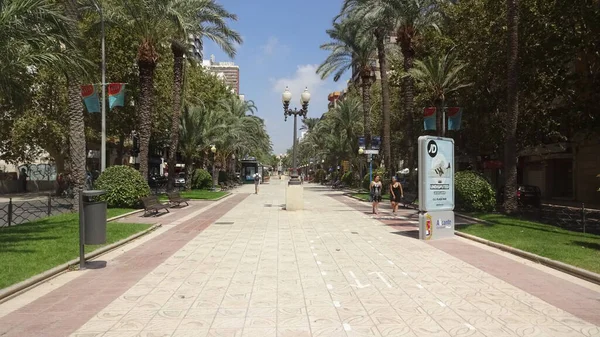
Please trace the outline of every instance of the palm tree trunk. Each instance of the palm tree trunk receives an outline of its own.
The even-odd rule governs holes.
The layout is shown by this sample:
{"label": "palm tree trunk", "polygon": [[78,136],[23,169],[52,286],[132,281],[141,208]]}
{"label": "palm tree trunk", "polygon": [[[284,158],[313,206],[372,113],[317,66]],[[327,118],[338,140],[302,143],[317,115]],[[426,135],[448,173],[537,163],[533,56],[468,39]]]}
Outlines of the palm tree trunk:
{"label": "palm tree trunk", "polygon": [[365,144],[367,149],[370,149],[371,145],[371,127],[370,104],[370,89],[371,85],[370,80],[370,76],[368,77],[362,77],[362,96],[363,112],[364,124]]}
{"label": "palm tree trunk", "polygon": [[154,95],[154,90],[153,83],[154,77],[155,63],[147,62],[138,62],[140,86],[141,90],[140,97],[140,104],[137,104],[139,121],[139,146],[140,150],[139,157],[139,169],[142,176],[146,181],[148,178],[149,144],[151,134],[152,112],[152,107]]}
{"label": "palm tree trunk", "polygon": [[377,49],[381,79],[382,99],[383,129],[382,144],[386,166],[391,168],[391,154],[390,131],[390,103],[389,90],[390,92],[387,70],[387,62],[385,52],[384,34],[381,30],[376,33]]}
{"label": "palm tree trunk", "polygon": [[76,198],[75,200],[79,200],[78,197],[79,190],[84,186],[86,171],[86,149],[85,130],[83,110],[83,105],[80,94],[80,86],[77,80],[72,77],[67,77],[68,87],[68,103],[69,125],[69,141],[70,177],[72,183]]}
{"label": "palm tree trunk", "polygon": [[[414,136],[413,132],[414,124],[413,116],[414,110],[414,81],[410,76],[406,76],[403,81],[403,86],[402,90],[404,95],[404,111],[406,124],[405,135],[405,144],[408,154],[407,163],[411,173],[414,169],[417,166],[416,161],[417,156],[415,155]],[[410,49],[403,49],[404,63],[404,71],[407,72],[413,68],[414,60],[414,52]]]}
{"label": "palm tree trunk", "polygon": [[170,146],[168,162],[169,163],[168,186],[167,188],[169,192],[173,189],[176,175],[175,171],[177,159],[176,153],[177,155],[179,136],[179,130],[181,115],[181,95],[183,84],[184,59],[183,57],[184,53],[178,48],[172,44],[171,48],[174,56],[174,61],[173,72],[174,76],[173,93],[173,109],[170,142]]}
{"label": "palm tree trunk", "polygon": [[435,101],[436,113],[436,132],[437,136],[442,137],[444,136],[443,124],[444,116],[444,110],[443,112],[444,106],[444,100],[437,100]]}
{"label": "palm tree trunk", "polygon": [[[193,161],[190,159],[186,159],[185,162],[185,172],[186,170],[185,179],[185,188],[187,191],[191,190],[194,170]],[[170,172],[169,175],[171,175]]]}
{"label": "palm tree trunk", "polygon": [[504,206],[505,212],[510,213],[514,212],[517,207],[517,201],[516,197],[517,187],[517,162],[516,135],[519,111],[518,106],[518,44],[519,0],[507,0],[508,14],[508,70],[507,68],[508,77],[507,98],[508,104],[505,133],[504,154],[505,180]]}

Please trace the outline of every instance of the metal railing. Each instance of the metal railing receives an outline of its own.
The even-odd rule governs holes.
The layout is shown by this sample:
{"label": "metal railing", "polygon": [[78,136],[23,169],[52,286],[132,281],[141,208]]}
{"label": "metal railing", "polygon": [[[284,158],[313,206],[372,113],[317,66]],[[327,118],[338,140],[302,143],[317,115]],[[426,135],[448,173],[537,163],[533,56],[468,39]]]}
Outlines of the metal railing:
{"label": "metal railing", "polygon": [[0,202],[0,227],[7,227],[21,224],[40,219],[50,216],[74,212],[76,203],[73,198],[60,197],[50,194],[33,199],[25,200],[10,198],[8,202]]}
{"label": "metal railing", "polygon": [[516,215],[522,218],[536,221],[572,231],[594,234],[600,235],[600,210],[586,208],[583,202],[580,207],[573,207],[543,204],[541,208],[524,207],[519,209]]}

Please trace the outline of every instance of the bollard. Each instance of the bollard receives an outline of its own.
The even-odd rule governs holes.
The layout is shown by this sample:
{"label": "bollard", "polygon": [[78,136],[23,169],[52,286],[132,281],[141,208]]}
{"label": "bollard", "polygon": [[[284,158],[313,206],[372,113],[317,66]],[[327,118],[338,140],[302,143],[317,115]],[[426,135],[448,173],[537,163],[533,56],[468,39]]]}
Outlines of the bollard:
{"label": "bollard", "polygon": [[51,216],[51,208],[52,210],[51,201],[51,193],[48,194],[47,207],[47,216]]}
{"label": "bollard", "polygon": [[80,188],[78,194],[79,194],[78,198],[79,202],[79,244],[80,266],[80,270],[85,269],[85,248],[84,244],[85,238],[84,214],[83,203],[83,188]]}
{"label": "bollard", "polygon": [[586,222],[585,209],[585,205],[586,204],[582,203],[582,221],[583,229],[583,233],[586,233]]}
{"label": "bollard", "polygon": [[8,213],[8,225],[10,228],[12,221],[12,215],[13,209],[12,198],[9,198]]}

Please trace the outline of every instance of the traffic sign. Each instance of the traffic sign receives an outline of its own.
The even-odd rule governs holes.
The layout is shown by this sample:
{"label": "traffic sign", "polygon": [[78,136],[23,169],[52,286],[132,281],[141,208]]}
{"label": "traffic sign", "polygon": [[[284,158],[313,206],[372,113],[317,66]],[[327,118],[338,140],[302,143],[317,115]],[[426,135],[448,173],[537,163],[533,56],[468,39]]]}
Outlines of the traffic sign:
{"label": "traffic sign", "polygon": [[375,150],[369,149],[368,150],[364,150],[364,154],[378,155],[379,154],[379,150]]}

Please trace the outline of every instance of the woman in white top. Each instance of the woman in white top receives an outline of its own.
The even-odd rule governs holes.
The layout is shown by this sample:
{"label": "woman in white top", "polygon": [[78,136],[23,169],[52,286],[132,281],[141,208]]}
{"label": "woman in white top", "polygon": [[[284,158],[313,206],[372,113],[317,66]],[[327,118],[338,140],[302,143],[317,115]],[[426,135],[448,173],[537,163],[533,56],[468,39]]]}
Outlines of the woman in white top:
{"label": "woman in white top", "polygon": [[370,192],[371,198],[373,202],[373,214],[378,214],[378,204],[381,202],[382,198],[382,184],[380,180],[380,176],[376,175],[374,179],[375,180],[370,183]]}

